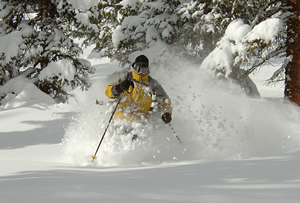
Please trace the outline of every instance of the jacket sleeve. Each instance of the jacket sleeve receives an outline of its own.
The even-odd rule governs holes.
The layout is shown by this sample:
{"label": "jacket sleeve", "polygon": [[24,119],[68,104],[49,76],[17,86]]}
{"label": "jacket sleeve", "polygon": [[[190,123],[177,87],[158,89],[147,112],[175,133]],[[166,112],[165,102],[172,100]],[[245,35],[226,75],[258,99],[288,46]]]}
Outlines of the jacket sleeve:
{"label": "jacket sleeve", "polygon": [[115,86],[114,88],[115,84],[111,84],[106,87],[105,95],[110,98],[114,98],[118,95],[117,94],[115,90]]}
{"label": "jacket sleeve", "polygon": [[171,105],[171,100],[163,88],[156,80],[152,79],[153,81],[151,85],[153,90],[153,92],[156,96],[156,99],[160,107],[161,107],[162,113],[166,113],[166,112],[171,114],[173,109]]}

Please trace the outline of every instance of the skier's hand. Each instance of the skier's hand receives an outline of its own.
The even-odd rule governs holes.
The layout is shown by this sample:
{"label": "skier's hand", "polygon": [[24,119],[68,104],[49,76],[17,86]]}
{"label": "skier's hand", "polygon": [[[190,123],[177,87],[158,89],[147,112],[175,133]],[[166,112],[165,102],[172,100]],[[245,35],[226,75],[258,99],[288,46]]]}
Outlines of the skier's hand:
{"label": "skier's hand", "polygon": [[125,80],[119,84],[115,86],[115,88],[118,94],[124,93],[123,92],[128,90],[131,85],[133,89],[134,85],[134,83],[130,80]]}
{"label": "skier's hand", "polygon": [[134,83],[130,80],[124,80],[120,85],[120,89],[124,90],[122,91],[127,91],[128,90],[130,86],[134,87]]}
{"label": "skier's hand", "polygon": [[163,120],[165,124],[170,123],[172,119],[172,117],[170,113],[167,112],[162,115],[162,120]]}

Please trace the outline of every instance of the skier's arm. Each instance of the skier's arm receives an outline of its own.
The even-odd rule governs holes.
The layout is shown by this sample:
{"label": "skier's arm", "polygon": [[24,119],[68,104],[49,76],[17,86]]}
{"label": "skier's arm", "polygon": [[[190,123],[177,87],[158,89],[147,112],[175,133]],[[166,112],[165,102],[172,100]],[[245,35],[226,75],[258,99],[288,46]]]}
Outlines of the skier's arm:
{"label": "skier's arm", "polygon": [[161,106],[162,112],[161,117],[164,122],[165,124],[166,122],[166,124],[171,122],[172,118],[172,112],[171,101],[168,96],[167,94],[166,94],[162,96]]}
{"label": "skier's arm", "polygon": [[161,108],[162,113],[168,113],[172,114],[171,100],[163,88],[157,81],[153,79],[152,87],[155,95],[156,95],[156,99],[158,103]]}

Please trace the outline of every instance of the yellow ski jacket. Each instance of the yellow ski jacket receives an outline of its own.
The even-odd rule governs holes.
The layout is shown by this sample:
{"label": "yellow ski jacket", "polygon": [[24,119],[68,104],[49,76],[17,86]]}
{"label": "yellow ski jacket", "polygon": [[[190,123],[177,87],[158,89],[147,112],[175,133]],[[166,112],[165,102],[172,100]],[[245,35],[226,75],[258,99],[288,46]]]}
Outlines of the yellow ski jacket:
{"label": "yellow ski jacket", "polygon": [[129,92],[125,91],[119,96],[115,90],[115,84],[111,84],[107,86],[105,93],[109,98],[115,98],[120,96],[121,98],[118,108],[114,115],[114,119],[118,119],[137,120],[144,118],[148,118],[150,112],[160,111],[162,114],[166,112],[172,113],[171,101],[167,94],[159,83],[149,75],[141,76],[136,73],[132,71],[124,74],[120,78],[120,82],[127,80],[131,80],[134,84],[134,88],[130,87],[128,91]]}

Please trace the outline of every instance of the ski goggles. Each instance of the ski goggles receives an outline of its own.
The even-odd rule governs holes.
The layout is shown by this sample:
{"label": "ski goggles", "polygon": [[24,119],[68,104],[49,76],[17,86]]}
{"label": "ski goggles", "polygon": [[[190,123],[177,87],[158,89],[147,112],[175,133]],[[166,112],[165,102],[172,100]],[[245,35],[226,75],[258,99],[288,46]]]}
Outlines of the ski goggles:
{"label": "ski goggles", "polygon": [[135,63],[133,66],[134,69],[137,74],[145,75],[150,73],[148,66],[148,63],[138,62],[139,63]]}

